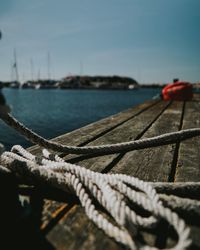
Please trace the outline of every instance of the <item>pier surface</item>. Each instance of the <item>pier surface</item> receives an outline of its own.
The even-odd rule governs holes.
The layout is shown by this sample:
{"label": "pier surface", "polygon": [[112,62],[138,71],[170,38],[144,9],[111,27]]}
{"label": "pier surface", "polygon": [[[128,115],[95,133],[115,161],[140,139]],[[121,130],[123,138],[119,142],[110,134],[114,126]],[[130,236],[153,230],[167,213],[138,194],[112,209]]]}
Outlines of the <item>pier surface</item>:
{"label": "pier surface", "polygon": [[[138,106],[99,121],[82,128],[58,137],[52,140],[68,145],[98,145],[122,142],[143,138],[146,138],[170,132],[178,131],[182,129],[195,128],[200,127],[200,96],[196,95],[192,101],[184,102],[169,102],[157,100],[148,101]],[[125,249],[124,247],[107,236],[91,222],[85,214],[83,209],[75,198],[55,190],[45,190],[45,188],[33,188],[29,197],[33,215],[33,226],[37,236],[30,238],[33,245],[44,246],[42,249],[65,249],[69,250],[86,249]],[[101,156],[95,156],[89,159],[85,156],[65,155],[64,159],[68,161],[101,173],[121,173],[137,177],[145,181],[160,182],[200,182],[200,138],[196,137],[182,142],[163,146],[124,153]],[[166,239],[166,235],[170,234],[170,228],[165,225],[161,226],[157,232],[143,232],[143,239],[151,244],[162,247],[171,241]],[[191,235],[193,242],[192,249],[196,249],[200,248],[200,242],[199,238],[200,234],[199,225],[200,217],[195,217],[185,218],[192,231]],[[40,154],[41,150],[39,147],[35,146],[29,149],[33,154]]]}

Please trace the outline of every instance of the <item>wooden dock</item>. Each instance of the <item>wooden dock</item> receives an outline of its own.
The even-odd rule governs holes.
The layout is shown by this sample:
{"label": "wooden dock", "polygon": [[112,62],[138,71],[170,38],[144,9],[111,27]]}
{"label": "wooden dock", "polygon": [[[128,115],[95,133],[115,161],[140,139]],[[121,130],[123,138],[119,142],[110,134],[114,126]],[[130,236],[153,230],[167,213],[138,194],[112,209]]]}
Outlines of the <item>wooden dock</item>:
{"label": "wooden dock", "polygon": [[[50,249],[82,250],[87,249],[117,249],[125,249],[123,246],[108,237],[87,218],[77,199],[58,191],[38,186],[31,188],[20,188],[19,192],[28,198],[27,215],[22,216],[22,223],[16,221],[12,225],[12,229],[10,234],[14,233],[16,244],[20,244],[21,249]],[[167,102],[155,100],[146,102],[140,105],[87,126],[56,138],[54,140],[63,144],[69,145],[97,145],[108,144],[137,139],[150,137],[183,129],[194,128],[200,127],[200,96],[196,95],[192,101],[186,102]],[[123,173],[129,175],[134,176],[146,181],[159,182],[179,182],[200,181],[200,138],[196,137],[179,143],[125,153],[108,155],[89,158],[85,156],[80,156],[68,155],[64,156],[65,160],[83,166],[92,170],[104,173]],[[167,225],[162,225],[154,232],[143,232],[142,235],[145,240],[158,247],[163,247],[173,240],[173,234]],[[196,217],[185,217],[187,224],[191,227],[192,233],[193,244],[191,249],[200,249],[200,218]],[[41,151],[39,147],[35,146],[29,149],[33,154],[40,154]],[[167,240],[165,236],[167,234],[171,235],[172,240]]]}

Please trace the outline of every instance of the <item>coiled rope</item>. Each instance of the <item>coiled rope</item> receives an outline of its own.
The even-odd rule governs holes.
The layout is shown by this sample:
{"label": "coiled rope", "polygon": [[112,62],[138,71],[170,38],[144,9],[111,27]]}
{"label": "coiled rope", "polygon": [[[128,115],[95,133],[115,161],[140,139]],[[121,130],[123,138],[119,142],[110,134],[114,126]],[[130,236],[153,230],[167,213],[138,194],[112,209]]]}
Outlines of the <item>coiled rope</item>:
{"label": "coiled rope", "polygon": [[[180,250],[186,249],[190,246],[191,242],[189,237],[190,231],[186,226],[184,221],[171,209],[178,210],[186,201],[185,199],[172,196],[160,195],[155,191],[158,188],[162,189],[165,184],[150,184],[136,178],[121,174],[105,174],[94,172],[74,164],[67,163],[57,155],[52,154],[46,149],[43,150],[43,157],[39,159],[24,149],[20,146],[14,146],[10,152],[3,152],[0,157],[0,172],[4,171],[11,172],[25,180],[30,179],[36,179],[40,181],[51,185],[67,192],[71,192],[77,195],[88,217],[109,236],[113,238],[131,249],[152,250],[158,249],[133,240],[134,233],[138,233],[136,229],[145,228],[153,228],[162,218],[173,226],[178,236],[178,240],[175,246],[169,249]],[[83,147],[65,146],[45,139],[30,130],[16,120],[16,119],[6,112],[1,112],[0,117],[9,125],[13,127],[31,141],[43,147],[53,150],[68,153],[84,154],[95,153],[103,153],[108,154],[167,144],[175,142],[200,135],[200,129],[195,129],[185,130],[174,133],[170,133],[156,137],[140,140],[117,144],[91,147]],[[199,213],[200,202],[187,199],[185,210]],[[150,213],[150,217],[139,215],[129,204],[136,204]],[[190,188],[200,189],[200,183],[189,183]],[[100,212],[96,205],[96,201],[107,213]],[[186,186],[181,184],[184,190]],[[152,185],[157,186],[155,189]]]}

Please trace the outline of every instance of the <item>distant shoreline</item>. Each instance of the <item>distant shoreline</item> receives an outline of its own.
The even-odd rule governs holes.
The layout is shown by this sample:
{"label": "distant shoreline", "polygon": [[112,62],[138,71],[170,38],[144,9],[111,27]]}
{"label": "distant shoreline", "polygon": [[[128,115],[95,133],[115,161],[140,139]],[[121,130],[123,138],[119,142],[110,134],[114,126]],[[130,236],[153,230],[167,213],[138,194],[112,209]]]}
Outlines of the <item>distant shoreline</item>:
{"label": "distant shoreline", "polygon": [[[139,83],[133,78],[114,75],[115,76],[86,76],[74,75],[72,76],[68,76],[60,80],[50,80],[46,79],[42,80],[34,80],[36,81],[31,80],[21,83],[17,81],[13,81],[7,82],[0,81],[0,88],[6,87],[10,88],[31,89],[71,89],[104,90],[135,90],[141,88],[156,88],[160,89],[167,85],[166,83],[153,83],[143,84]],[[200,88],[200,83],[193,83],[194,88]]]}
{"label": "distant shoreline", "polygon": [[118,89],[122,90],[125,89],[134,89],[139,88],[139,85],[136,80],[133,79],[129,77],[115,76],[117,75],[111,76],[86,76],[74,75],[72,76],[68,76],[60,80],[35,80],[37,81],[30,80],[23,83],[17,82],[19,81],[5,82],[0,82],[1,86],[2,87],[19,88],[46,89],[52,89],[56,88],[61,89],[113,89],[111,90]]}

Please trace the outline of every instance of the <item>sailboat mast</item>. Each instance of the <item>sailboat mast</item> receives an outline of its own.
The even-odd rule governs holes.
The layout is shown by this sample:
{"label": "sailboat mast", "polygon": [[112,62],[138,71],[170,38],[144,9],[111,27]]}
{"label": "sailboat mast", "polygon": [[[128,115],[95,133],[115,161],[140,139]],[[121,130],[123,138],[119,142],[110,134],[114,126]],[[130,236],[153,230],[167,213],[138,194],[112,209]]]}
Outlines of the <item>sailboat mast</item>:
{"label": "sailboat mast", "polygon": [[16,82],[19,82],[19,75],[18,71],[17,56],[16,49],[14,49],[14,65],[13,66],[15,74],[15,78]]}
{"label": "sailboat mast", "polygon": [[11,66],[10,70],[11,68],[10,73],[10,79],[12,83],[14,80],[14,72],[13,65],[13,61],[11,61]]}

